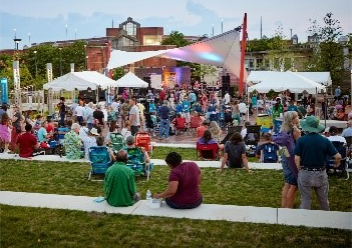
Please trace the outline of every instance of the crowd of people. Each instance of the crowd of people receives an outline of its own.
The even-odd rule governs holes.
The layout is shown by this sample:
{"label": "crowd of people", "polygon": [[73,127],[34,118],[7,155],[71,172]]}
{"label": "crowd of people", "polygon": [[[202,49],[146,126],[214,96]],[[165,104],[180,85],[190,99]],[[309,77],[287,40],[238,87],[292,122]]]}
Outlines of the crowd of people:
{"label": "crowd of people", "polygon": [[[30,157],[45,153],[49,149],[57,146],[57,135],[63,135],[61,144],[65,149],[66,158],[73,160],[83,158],[89,159],[89,148],[96,146],[107,146],[111,144],[110,134],[118,132],[123,136],[128,147],[134,146],[134,135],[140,131],[145,131],[161,140],[168,140],[171,134],[178,134],[192,129],[199,145],[209,144],[218,146],[218,150],[223,154],[219,171],[223,171],[225,167],[232,168],[244,168],[251,173],[248,165],[246,141],[256,139],[247,132],[247,127],[251,124],[243,119],[244,115],[253,113],[251,102],[247,105],[243,99],[232,99],[228,92],[222,97],[215,91],[206,91],[196,87],[190,89],[177,87],[172,90],[148,91],[144,99],[137,98],[125,90],[121,96],[114,97],[112,102],[107,104],[94,104],[80,98],[68,107],[63,97],[59,99],[57,120],[53,117],[48,118],[38,115],[34,118],[31,111],[27,111],[24,116],[18,107],[14,105],[10,115],[7,105],[3,105],[0,112],[0,137],[4,145],[4,153],[15,152],[18,145],[20,157]],[[282,207],[292,208],[297,190],[301,191],[301,208],[310,209],[311,187],[316,190],[321,208],[329,211],[328,198],[328,180],[325,172],[326,164],[324,154],[335,158],[337,166],[341,157],[330,141],[336,138],[337,131],[332,127],[329,131],[332,137],[326,138],[320,134],[323,130],[314,111],[314,98],[310,95],[306,96],[298,103],[292,101],[287,92],[277,96],[273,105],[269,111],[273,119],[282,118],[281,130],[278,135],[265,134],[265,143],[257,147],[257,156],[265,162],[276,162],[278,158],[263,158],[265,150],[269,149],[279,156],[279,144],[283,149],[281,159],[285,181],[282,193]],[[165,198],[168,205],[174,208],[194,208],[201,204],[202,198],[199,188],[201,181],[201,171],[194,162],[184,162],[178,153],[170,153],[166,158],[166,162],[170,167],[169,186],[164,192],[154,194],[154,198]],[[133,171],[125,166],[128,159],[127,149],[109,153],[115,164],[108,169],[105,179],[105,190],[107,203],[114,206],[130,206],[140,198],[136,191]],[[335,92],[335,107],[338,116],[342,109],[346,120],[348,108],[348,101]],[[222,145],[224,126],[241,125],[245,126],[241,132],[236,132]],[[352,136],[352,120],[349,120],[347,129],[343,131],[342,136]],[[143,150],[145,162],[149,161],[149,154]],[[257,95],[256,97],[263,100],[265,109],[265,96]],[[301,137],[301,129],[306,134]],[[307,118],[299,123],[302,117]]]}

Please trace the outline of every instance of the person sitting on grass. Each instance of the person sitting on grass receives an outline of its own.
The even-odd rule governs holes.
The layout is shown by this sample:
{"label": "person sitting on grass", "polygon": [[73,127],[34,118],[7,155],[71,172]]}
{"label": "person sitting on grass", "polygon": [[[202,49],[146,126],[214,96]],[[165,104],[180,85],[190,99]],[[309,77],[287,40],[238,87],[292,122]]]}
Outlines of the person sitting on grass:
{"label": "person sitting on grass", "polygon": [[26,132],[20,135],[17,140],[17,143],[19,147],[19,156],[24,158],[36,156],[40,154],[43,154],[43,150],[39,148],[40,146],[38,142],[37,143],[37,138],[36,136],[32,134],[32,125],[30,124],[26,124],[25,129]]}
{"label": "person sitting on grass", "polygon": [[80,125],[77,123],[73,123],[71,127],[71,131],[64,135],[64,145],[66,156],[67,158],[72,160],[79,159],[83,157],[82,146],[82,140],[78,134],[79,134],[80,129]]}
{"label": "person sitting on grass", "polygon": [[127,158],[127,153],[125,150],[121,150],[115,154],[114,159],[114,164],[108,168],[105,175],[104,184],[105,199],[109,205],[116,207],[131,206],[135,203],[140,200],[140,194],[136,191],[135,176],[133,170],[126,166]]}
{"label": "person sitting on grass", "polygon": [[278,157],[279,147],[276,143],[272,141],[272,137],[271,133],[265,133],[264,136],[266,142],[257,147],[256,157],[261,161],[265,163],[277,163],[278,161]]}
{"label": "person sitting on grass", "polygon": [[[135,145],[135,138],[134,136],[130,136],[126,138],[126,142],[127,148],[133,148],[137,147]],[[148,153],[143,147],[139,147],[141,150],[144,156],[144,161],[138,161],[141,162],[148,163],[150,162],[150,158]],[[134,156],[132,156],[128,155],[130,161],[131,160],[135,160]],[[133,161],[136,162],[137,164],[137,161]]]}
{"label": "person sitting on grass", "polygon": [[41,128],[38,130],[37,135],[38,140],[40,143],[43,142],[47,142],[48,138],[49,138],[49,134],[48,134],[46,129],[48,126],[48,121],[45,121],[41,123]]}
{"label": "person sitting on grass", "polygon": [[219,171],[222,171],[226,165],[230,168],[243,168],[243,167],[248,171],[246,172],[251,172],[248,165],[248,160],[246,154],[246,148],[244,142],[243,142],[241,134],[237,132],[235,132],[232,136],[229,141],[226,142],[224,150],[224,154]]}
{"label": "person sitting on grass", "polygon": [[169,179],[169,185],[167,189],[163,192],[154,194],[154,198],[160,199],[164,198],[168,206],[175,209],[190,209],[195,208],[201,205],[202,201],[202,196],[200,190],[200,185],[202,177],[201,171],[197,164],[193,162],[183,162],[181,155],[175,152],[170,152],[167,156],[165,160],[167,164],[170,168]]}
{"label": "person sitting on grass", "polygon": [[208,120],[204,120],[201,125],[201,126],[197,128],[196,133],[197,138],[198,138],[202,137],[204,133],[208,128],[210,124],[210,121]]}

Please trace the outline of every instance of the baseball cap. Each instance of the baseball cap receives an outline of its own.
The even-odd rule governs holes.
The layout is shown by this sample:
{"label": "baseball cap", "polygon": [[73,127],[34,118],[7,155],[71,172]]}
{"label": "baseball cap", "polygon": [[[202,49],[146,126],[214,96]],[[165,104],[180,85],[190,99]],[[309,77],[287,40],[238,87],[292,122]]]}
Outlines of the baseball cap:
{"label": "baseball cap", "polygon": [[126,139],[126,144],[128,145],[132,145],[133,144],[135,139],[134,140],[134,136],[128,136]]}

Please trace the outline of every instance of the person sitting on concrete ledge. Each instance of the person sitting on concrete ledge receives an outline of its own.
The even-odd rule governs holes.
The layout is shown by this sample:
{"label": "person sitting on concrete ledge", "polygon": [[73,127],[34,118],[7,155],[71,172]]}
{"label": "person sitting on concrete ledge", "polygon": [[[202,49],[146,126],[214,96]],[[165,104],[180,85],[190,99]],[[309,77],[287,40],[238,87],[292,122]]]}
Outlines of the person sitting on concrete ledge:
{"label": "person sitting on concrete ledge", "polygon": [[30,124],[26,124],[25,129],[26,132],[20,135],[17,140],[17,143],[19,147],[19,156],[24,158],[36,156],[40,154],[44,154],[44,151],[41,149],[39,149],[39,144],[35,135],[32,134],[32,125]]}
{"label": "person sitting on concrete ledge", "polygon": [[197,164],[193,162],[182,162],[182,156],[175,152],[170,152],[167,156],[165,160],[167,164],[171,170],[169,176],[169,185],[167,189],[163,192],[154,194],[154,198],[159,199],[164,198],[168,206],[175,209],[190,209],[195,208],[201,205],[202,201],[202,196],[199,188],[201,181],[202,176],[201,171]]}
{"label": "person sitting on concrete ledge", "polygon": [[115,154],[114,159],[114,163],[106,172],[104,182],[105,199],[109,205],[117,207],[126,206],[131,206],[136,202],[140,200],[140,194],[136,192],[135,177],[133,170],[126,166],[127,158],[127,152],[124,150],[120,150]]}

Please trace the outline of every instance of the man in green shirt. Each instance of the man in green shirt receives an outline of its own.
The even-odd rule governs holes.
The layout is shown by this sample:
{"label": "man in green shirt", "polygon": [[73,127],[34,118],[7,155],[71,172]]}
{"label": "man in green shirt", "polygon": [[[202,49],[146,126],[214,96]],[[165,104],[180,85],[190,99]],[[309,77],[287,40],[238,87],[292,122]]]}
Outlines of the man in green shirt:
{"label": "man in green shirt", "polygon": [[125,150],[120,150],[115,156],[114,163],[106,172],[104,183],[105,198],[109,205],[117,207],[122,206],[131,206],[140,199],[140,195],[136,192],[135,177],[133,170],[127,167],[126,166],[127,158],[127,154]]}

